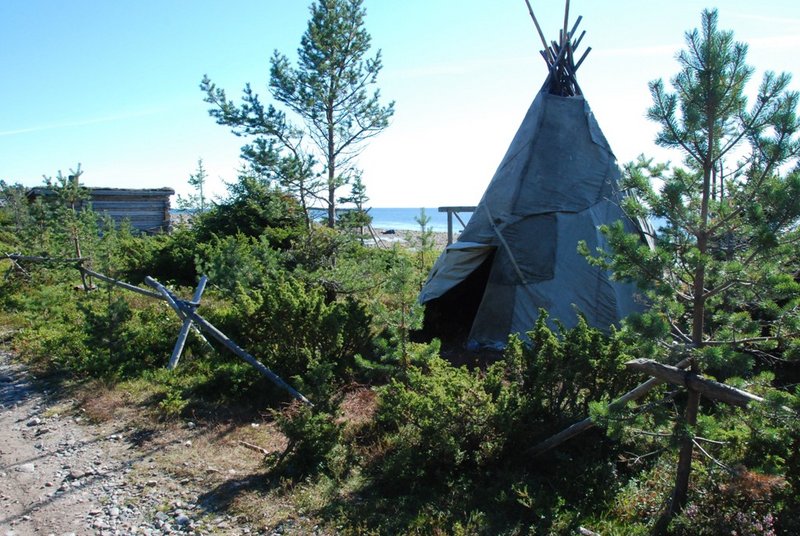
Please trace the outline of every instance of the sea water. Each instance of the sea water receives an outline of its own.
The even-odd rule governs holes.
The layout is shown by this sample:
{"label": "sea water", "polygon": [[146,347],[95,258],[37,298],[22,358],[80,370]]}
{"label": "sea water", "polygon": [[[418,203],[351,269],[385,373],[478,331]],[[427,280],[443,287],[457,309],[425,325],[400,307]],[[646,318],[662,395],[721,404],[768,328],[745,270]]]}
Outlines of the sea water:
{"label": "sea water", "polygon": [[[418,220],[421,215],[422,208],[391,208],[373,207],[368,209],[368,213],[373,217],[372,226],[376,229],[386,230],[407,231],[421,230]],[[437,207],[424,207],[425,216],[430,218],[428,228],[435,232],[447,232],[447,213],[438,211]],[[327,214],[325,209],[312,209],[315,218],[324,218]],[[454,216],[453,221],[453,231],[457,233],[462,230],[462,225]],[[463,212],[458,215],[466,224],[469,220],[471,213]],[[193,211],[172,208],[171,213],[176,214],[190,213]]]}
{"label": "sea water", "polygon": [[[373,217],[372,226],[377,229],[412,230],[420,230],[420,225],[418,221],[421,215],[421,208],[385,208],[375,207],[370,209],[368,213]],[[431,218],[427,225],[433,232],[447,232],[447,213],[438,211],[437,207],[429,208],[424,208],[425,216]],[[462,226],[454,216],[453,221],[453,230],[456,232],[460,231]],[[466,223],[471,215],[470,213],[458,213],[462,220]]]}
{"label": "sea water", "polygon": [[[410,207],[402,208],[370,207],[367,212],[372,218],[372,225],[374,229],[404,231],[411,231],[420,230],[420,225],[418,221],[421,215],[423,209],[426,217],[431,218],[426,227],[435,232],[447,232],[447,213],[438,211],[437,207],[414,208]],[[463,229],[460,223],[454,216],[453,221],[453,231],[457,233]],[[459,214],[460,218],[467,223],[472,213],[464,212]],[[324,218],[327,214],[323,209],[314,209],[319,218]]]}

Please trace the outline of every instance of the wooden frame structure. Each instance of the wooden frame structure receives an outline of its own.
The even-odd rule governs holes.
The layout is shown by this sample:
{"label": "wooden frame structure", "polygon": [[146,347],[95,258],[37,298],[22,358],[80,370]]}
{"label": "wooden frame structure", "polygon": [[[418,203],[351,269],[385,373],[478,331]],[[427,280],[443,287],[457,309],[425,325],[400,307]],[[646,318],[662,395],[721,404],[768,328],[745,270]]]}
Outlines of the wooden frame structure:
{"label": "wooden frame structure", "polygon": [[[168,363],[168,368],[172,370],[176,368],[190,329],[194,329],[205,343],[209,344],[200,331],[206,332],[232,352],[247,362],[273,383],[301,402],[313,407],[310,401],[257,359],[243,349],[218,329],[196,312],[208,280],[207,276],[202,276],[191,301],[183,300],[179,298],[163,285],[149,276],[145,278],[145,283],[156,291],[151,291],[91,270],[84,266],[90,259],[82,257],[58,259],[46,257],[27,256],[19,254],[5,254],[0,257],[7,259],[20,269],[19,262],[33,262],[75,265],[76,269],[80,271],[82,278],[92,277],[129,291],[155,299],[166,301],[183,322],[181,330]],[[92,287],[84,286],[87,290]]]}
{"label": "wooden frame structure", "polygon": [[578,17],[570,30],[569,27],[569,19],[570,1],[566,0],[563,28],[559,32],[559,41],[547,42],[532,8],[529,0],[525,0],[530,15],[533,21],[544,48],[540,53],[548,67],[549,75],[546,83],[549,87],[550,93],[562,96],[570,96],[583,95],[576,79],[576,72],[591,50],[591,46],[587,48],[577,61],[575,61],[577,50],[586,32],[584,30],[576,40],[575,35],[583,16]]}
{"label": "wooden frame structure", "polygon": [[466,224],[459,215],[459,213],[467,212],[471,213],[475,211],[477,207],[475,206],[446,206],[437,208],[439,213],[447,212],[447,244],[449,245],[453,243],[453,238],[454,234],[453,229],[453,218],[455,217],[461,225],[463,230],[466,226]]}

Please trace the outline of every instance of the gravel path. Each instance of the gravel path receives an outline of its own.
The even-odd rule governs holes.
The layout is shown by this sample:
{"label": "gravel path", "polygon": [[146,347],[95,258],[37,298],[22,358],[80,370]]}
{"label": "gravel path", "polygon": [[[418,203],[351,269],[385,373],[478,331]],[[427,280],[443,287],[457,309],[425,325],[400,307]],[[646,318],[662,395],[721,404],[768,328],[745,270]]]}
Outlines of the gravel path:
{"label": "gravel path", "polygon": [[164,445],[145,447],[137,439],[141,432],[114,429],[114,424],[95,425],[87,422],[69,401],[53,399],[22,367],[11,363],[7,354],[0,350],[0,536],[51,535],[92,535],[249,533],[248,528],[234,525],[228,516],[215,514],[194,502],[202,490],[192,490],[189,478],[182,481],[160,472],[153,458]]}

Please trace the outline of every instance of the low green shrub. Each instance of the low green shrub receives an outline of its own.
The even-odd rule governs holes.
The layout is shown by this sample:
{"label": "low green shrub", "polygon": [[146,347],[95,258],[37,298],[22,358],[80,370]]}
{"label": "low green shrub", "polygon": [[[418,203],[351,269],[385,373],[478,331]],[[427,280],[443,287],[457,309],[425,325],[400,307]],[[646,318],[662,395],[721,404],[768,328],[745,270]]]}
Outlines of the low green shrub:
{"label": "low green shrub", "polygon": [[283,410],[273,412],[279,428],[288,439],[288,446],[279,461],[281,465],[280,470],[288,474],[298,477],[311,473],[328,472],[331,467],[328,464],[331,453],[339,443],[343,425],[335,420],[333,413],[312,408],[299,402],[295,402]]}
{"label": "low green shrub", "polygon": [[463,367],[456,368],[436,356],[424,362],[408,366],[401,380],[395,379],[381,389],[376,420],[386,430],[382,442],[385,452],[377,467],[383,480],[396,488],[409,489],[428,486],[432,482],[445,482],[462,472],[471,472],[495,462],[498,454],[505,445],[505,437],[501,436],[495,425],[497,406],[490,394],[486,392],[480,375]]}
{"label": "low green shrub", "polygon": [[228,185],[228,197],[213,206],[206,212],[196,215],[193,223],[198,243],[209,242],[215,238],[241,234],[251,237],[265,237],[275,249],[288,249],[293,241],[306,232],[304,213],[298,201],[290,195],[272,186],[268,182],[252,176],[242,175],[237,182]]}

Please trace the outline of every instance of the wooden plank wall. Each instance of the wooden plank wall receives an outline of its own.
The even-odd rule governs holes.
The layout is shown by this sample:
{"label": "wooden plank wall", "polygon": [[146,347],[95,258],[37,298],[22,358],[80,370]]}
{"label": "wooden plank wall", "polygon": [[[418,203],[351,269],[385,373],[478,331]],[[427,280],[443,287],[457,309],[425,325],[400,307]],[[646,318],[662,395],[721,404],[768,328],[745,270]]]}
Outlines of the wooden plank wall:
{"label": "wooden plank wall", "polygon": [[93,210],[98,213],[106,213],[118,224],[127,219],[133,228],[149,233],[170,231],[170,197],[175,191],[167,188],[152,190],[118,189],[108,189],[92,188],[90,192],[90,200]]}
{"label": "wooden plank wall", "polygon": [[[89,195],[89,201],[94,211],[100,214],[108,214],[119,226],[124,220],[128,220],[133,228],[146,233],[169,232],[171,227],[170,214],[170,198],[175,192],[171,188],[146,189],[87,188]],[[49,196],[53,194],[51,190],[39,187],[31,190],[27,195],[31,201],[40,196]]]}

